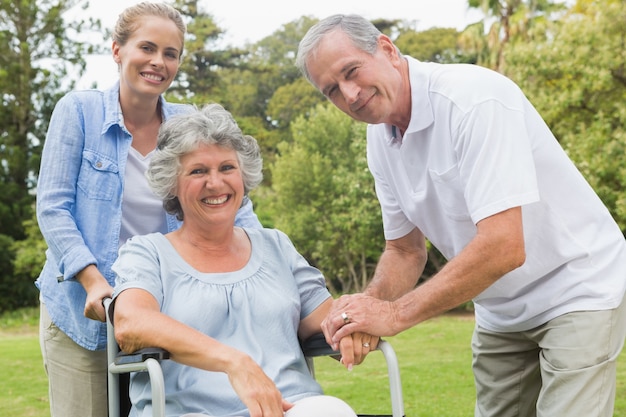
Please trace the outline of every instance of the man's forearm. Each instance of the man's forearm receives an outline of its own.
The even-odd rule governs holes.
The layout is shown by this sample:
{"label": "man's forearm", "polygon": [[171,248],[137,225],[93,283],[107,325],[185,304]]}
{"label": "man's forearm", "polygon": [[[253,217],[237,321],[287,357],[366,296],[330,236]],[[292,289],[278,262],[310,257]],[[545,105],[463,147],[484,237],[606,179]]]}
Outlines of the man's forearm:
{"label": "man's forearm", "polygon": [[386,300],[395,300],[415,288],[426,264],[426,256],[416,252],[411,253],[401,252],[394,250],[386,250],[381,256],[374,275],[371,281],[364,292],[367,295]]}

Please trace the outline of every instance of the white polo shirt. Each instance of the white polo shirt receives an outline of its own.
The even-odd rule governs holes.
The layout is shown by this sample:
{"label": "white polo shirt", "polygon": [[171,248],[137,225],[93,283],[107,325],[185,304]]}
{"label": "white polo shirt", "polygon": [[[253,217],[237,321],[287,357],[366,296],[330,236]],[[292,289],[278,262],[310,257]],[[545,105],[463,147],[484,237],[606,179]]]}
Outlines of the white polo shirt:
{"label": "white polo shirt", "polygon": [[569,311],[608,309],[618,306],[626,288],[626,241],[606,208],[567,156],[542,119],[518,87],[507,78],[495,72],[475,65],[422,63],[408,56],[412,98],[412,115],[409,127],[402,138],[394,138],[395,129],[385,124],[368,126],[368,163],[375,180],[377,194],[382,208],[385,237],[389,240],[400,238],[417,226],[448,260],[460,253],[476,234],[476,223],[489,216],[513,207],[522,206],[526,255],[526,263],[502,278],[474,299],[478,324],[493,331],[518,331],[533,328]]}

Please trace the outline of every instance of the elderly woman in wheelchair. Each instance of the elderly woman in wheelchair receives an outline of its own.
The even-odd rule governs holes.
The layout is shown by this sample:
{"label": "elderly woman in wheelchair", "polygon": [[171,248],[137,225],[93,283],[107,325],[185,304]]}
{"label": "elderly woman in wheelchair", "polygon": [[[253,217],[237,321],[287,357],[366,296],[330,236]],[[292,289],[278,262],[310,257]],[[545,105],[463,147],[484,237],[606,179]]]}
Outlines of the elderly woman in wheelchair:
{"label": "elderly woman in wheelchair", "polygon": [[[251,229],[236,227],[234,223],[237,210],[246,202],[248,193],[262,181],[262,160],[256,139],[243,134],[230,114],[219,105],[211,104],[193,112],[171,118],[164,123],[158,136],[158,147],[146,174],[152,190],[163,199],[165,209],[184,222],[176,232],[132,237],[121,249],[114,267],[117,277],[114,298],[115,337],[123,351],[132,352],[145,347],[160,347],[170,352],[171,360],[163,363],[167,416],[202,416],[301,417],[305,416],[354,417],[354,411],[343,401],[323,394],[321,388],[309,372],[299,342],[321,331],[321,323],[329,310],[332,298],[326,287],[323,275],[300,255],[286,235],[276,229]],[[342,362],[347,368],[360,363],[368,353],[376,348],[379,339],[363,334],[354,334],[340,342]],[[130,393],[132,404],[131,416],[151,416],[150,391],[146,373],[132,375]]]}

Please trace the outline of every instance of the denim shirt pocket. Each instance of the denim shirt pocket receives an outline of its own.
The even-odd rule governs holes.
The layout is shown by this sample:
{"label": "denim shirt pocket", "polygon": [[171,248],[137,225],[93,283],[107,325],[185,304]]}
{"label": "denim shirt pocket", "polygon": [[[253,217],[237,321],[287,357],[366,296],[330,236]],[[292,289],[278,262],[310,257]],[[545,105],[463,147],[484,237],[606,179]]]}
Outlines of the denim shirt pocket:
{"label": "denim shirt pocket", "polygon": [[106,156],[94,152],[90,150],[83,150],[83,160],[78,178],[77,186],[89,199],[100,200],[112,200],[119,181],[118,176],[119,168],[116,162],[111,160]]}
{"label": "denim shirt pocket", "polygon": [[464,196],[464,187],[460,177],[460,173],[456,165],[455,165],[442,172],[438,172],[431,169],[429,173],[439,201],[446,215],[450,218],[458,221],[471,219]]}

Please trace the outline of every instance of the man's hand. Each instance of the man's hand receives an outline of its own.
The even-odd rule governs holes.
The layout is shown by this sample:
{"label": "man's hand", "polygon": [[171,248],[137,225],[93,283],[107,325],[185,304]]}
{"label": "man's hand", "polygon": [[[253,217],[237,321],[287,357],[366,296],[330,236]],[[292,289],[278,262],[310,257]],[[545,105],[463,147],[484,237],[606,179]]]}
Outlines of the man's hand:
{"label": "man's hand", "polygon": [[334,301],[329,313],[322,323],[321,327],[327,341],[334,350],[339,349],[339,342],[344,338],[356,332],[377,336],[392,336],[403,330],[399,322],[395,304],[390,301],[386,301],[361,294],[343,295]]}

